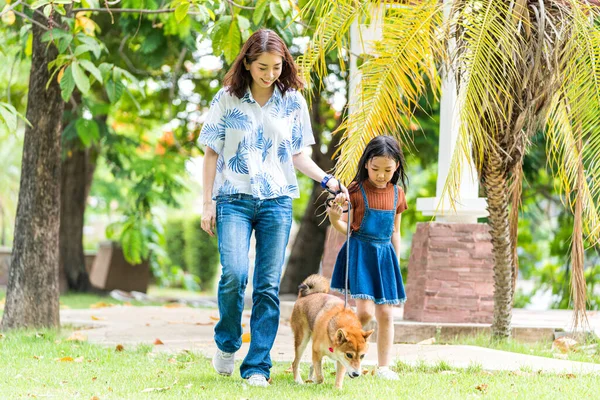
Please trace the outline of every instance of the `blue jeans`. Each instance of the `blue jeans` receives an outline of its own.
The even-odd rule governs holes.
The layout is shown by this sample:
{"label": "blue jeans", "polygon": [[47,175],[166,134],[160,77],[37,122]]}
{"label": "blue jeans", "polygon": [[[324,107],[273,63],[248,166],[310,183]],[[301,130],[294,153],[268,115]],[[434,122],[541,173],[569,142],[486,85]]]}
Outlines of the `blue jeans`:
{"label": "blue jeans", "polygon": [[272,365],[270,354],[278,329],[280,315],[279,302],[279,284],[292,221],[292,199],[286,196],[273,199],[261,200],[245,194],[238,194],[217,197],[217,234],[222,267],[222,273],[218,289],[218,302],[220,319],[215,328],[215,343],[222,352],[235,353],[242,345],[242,328],[241,323],[245,289],[248,281],[249,263],[249,247],[252,230],[255,230],[256,246],[256,256],[253,280],[253,304],[250,325],[251,338],[249,351],[240,368],[241,377],[245,379],[254,374],[260,374],[269,379]]}

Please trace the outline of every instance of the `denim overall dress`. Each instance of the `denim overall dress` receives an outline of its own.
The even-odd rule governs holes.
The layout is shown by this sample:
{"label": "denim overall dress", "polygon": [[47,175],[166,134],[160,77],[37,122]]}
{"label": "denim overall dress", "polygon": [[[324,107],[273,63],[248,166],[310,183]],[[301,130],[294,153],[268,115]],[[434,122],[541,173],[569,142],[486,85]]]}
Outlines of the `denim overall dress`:
{"label": "denim overall dress", "polygon": [[402,303],[406,300],[406,296],[397,256],[391,241],[393,232],[398,198],[398,188],[394,184],[394,207],[390,210],[382,210],[369,208],[367,196],[361,183],[360,187],[365,205],[365,213],[359,229],[351,234],[350,238],[343,246],[338,255],[332,276],[331,288],[343,293],[345,289],[346,248],[349,244],[348,286],[351,298],[372,300],[377,304],[397,304]]}

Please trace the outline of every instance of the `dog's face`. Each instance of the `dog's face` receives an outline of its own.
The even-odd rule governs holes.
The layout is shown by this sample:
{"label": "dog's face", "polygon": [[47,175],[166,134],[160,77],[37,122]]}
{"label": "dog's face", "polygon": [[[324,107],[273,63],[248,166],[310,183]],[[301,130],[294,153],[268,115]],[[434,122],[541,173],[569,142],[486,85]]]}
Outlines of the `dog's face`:
{"label": "dog's face", "polygon": [[369,345],[367,340],[373,332],[373,330],[365,331],[361,330],[353,332],[342,329],[338,329],[336,336],[337,345],[334,350],[335,359],[343,364],[347,371],[347,375],[352,378],[360,376],[362,372],[361,364],[364,357],[368,350]]}

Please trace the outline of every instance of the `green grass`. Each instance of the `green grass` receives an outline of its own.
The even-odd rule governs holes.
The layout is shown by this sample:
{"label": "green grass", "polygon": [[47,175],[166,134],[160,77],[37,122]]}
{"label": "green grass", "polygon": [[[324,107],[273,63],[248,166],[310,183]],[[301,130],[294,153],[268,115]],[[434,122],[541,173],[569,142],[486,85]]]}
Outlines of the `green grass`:
{"label": "green grass", "polygon": [[[600,390],[600,379],[591,375],[559,375],[518,372],[489,373],[476,366],[466,369],[453,369],[444,363],[434,366],[397,364],[396,368],[402,378],[399,382],[382,381],[368,374],[356,379],[344,379],[344,388],[340,391],[333,388],[333,363],[326,363],[324,385],[307,384],[296,385],[287,370],[290,364],[276,363],[272,371],[273,384],[268,388],[250,388],[243,384],[238,371],[230,378],[218,376],[213,372],[210,361],[197,354],[185,352],[174,355],[153,352],[153,347],[146,345],[119,351],[87,343],[65,341],[69,332],[44,331],[40,333],[30,331],[4,332],[4,337],[0,338],[0,356],[3,362],[0,371],[0,398],[20,399],[31,398],[90,399],[96,396],[100,399],[263,399],[418,399],[513,398],[521,399],[594,398]],[[308,375],[308,365],[302,364],[303,376]],[[74,361],[59,361],[69,356]]]}
{"label": "green grass", "polygon": [[[446,343],[453,344],[469,345],[489,348],[511,352],[553,358],[555,358],[552,348],[552,342],[545,341],[534,343],[524,343],[509,339],[501,342],[496,342],[492,341],[489,335],[481,334],[480,335],[457,338]],[[594,363],[600,363],[600,343],[597,339],[596,341],[589,341],[582,345],[596,345],[596,349],[591,349],[589,353],[584,351],[578,350],[570,352],[566,354],[566,359],[573,361],[589,362]]]}

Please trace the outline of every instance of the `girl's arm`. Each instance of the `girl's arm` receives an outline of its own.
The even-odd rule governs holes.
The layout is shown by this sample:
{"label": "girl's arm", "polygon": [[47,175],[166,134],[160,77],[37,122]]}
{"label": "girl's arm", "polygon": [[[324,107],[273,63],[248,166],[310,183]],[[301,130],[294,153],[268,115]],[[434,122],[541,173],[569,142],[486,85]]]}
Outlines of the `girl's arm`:
{"label": "girl's arm", "polygon": [[216,223],[216,207],[212,198],[213,185],[216,173],[216,167],[218,155],[214,150],[207,146],[206,147],[203,163],[203,211],[201,223],[201,228],[209,234],[209,235],[214,237],[214,230]]}
{"label": "girl's arm", "polygon": [[347,222],[347,217],[350,213],[345,214],[344,216],[342,207],[337,203],[333,201],[332,206],[328,211],[329,219],[331,224],[336,230],[345,235],[347,234],[348,223],[352,224],[352,217],[350,214],[350,222]]}
{"label": "girl's arm", "polygon": [[400,261],[400,253],[401,235],[400,231],[401,221],[401,214],[396,214],[394,224],[394,232],[393,232],[391,241],[399,261]]}

